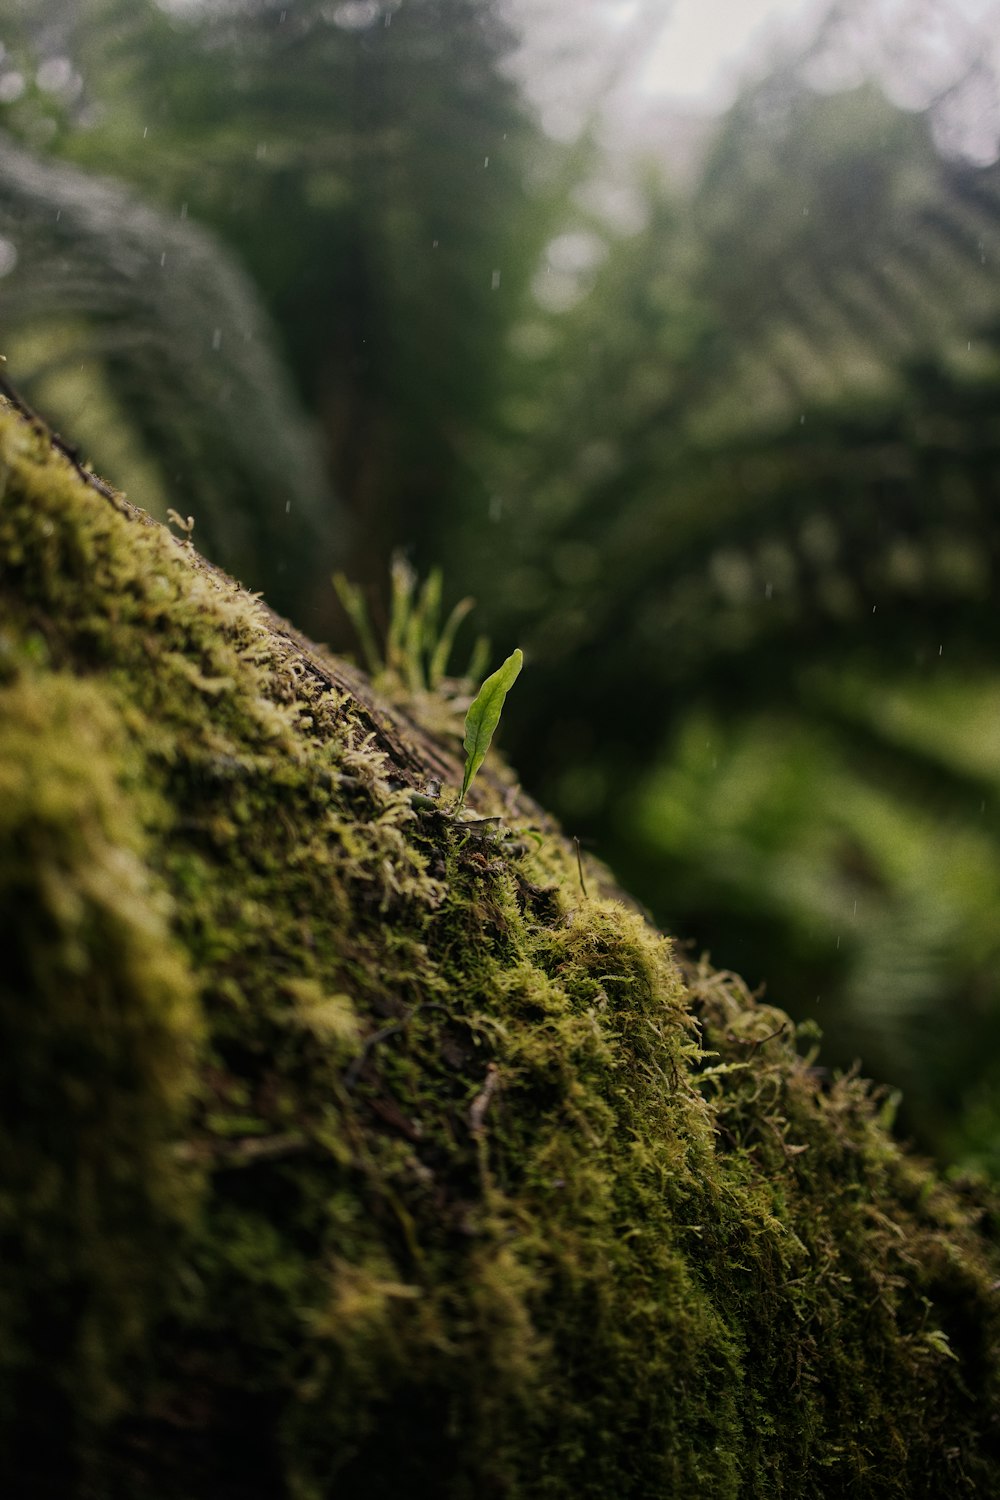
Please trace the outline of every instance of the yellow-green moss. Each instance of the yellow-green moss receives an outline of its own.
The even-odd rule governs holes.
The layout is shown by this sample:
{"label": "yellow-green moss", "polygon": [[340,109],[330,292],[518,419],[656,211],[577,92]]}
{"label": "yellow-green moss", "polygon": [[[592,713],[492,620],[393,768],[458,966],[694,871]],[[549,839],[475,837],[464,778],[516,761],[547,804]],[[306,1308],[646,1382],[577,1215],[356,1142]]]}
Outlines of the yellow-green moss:
{"label": "yellow-green moss", "polygon": [[993,1495],[999,1490],[997,1259],[975,1190],[947,1188],[892,1143],[869,1088],[855,1077],[830,1079],[798,1051],[787,1019],[707,968],[683,979],[667,943],[622,903],[584,896],[573,859],[552,831],[528,835],[516,795],[476,784],[482,812],[505,813],[503,831],[480,837],[410,803],[420,747],[393,763],[377,714],[318,674],[252,598],[200,566],[189,546],[140,521],[83,482],[16,414],[0,410],[0,873],[6,966],[0,972],[3,1284],[0,1288],[0,1441],[11,1494],[166,1500],[351,1497],[705,1497]]}
{"label": "yellow-green moss", "polygon": [[[0,973],[0,1161],[0,1264],[0,1423],[30,1471],[32,1445],[49,1445],[51,1428],[72,1419],[107,1421],[129,1403],[123,1386],[157,1304],[165,1248],[182,1223],[192,1184],[181,1179],[173,1148],[196,1059],[195,986],[182,948],[170,937],[170,900],[147,871],[143,815],[153,811],[115,716],[97,685],[51,671],[16,672],[14,641],[3,637],[5,683],[0,688]],[[38,662],[37,644],[22,659]]]}

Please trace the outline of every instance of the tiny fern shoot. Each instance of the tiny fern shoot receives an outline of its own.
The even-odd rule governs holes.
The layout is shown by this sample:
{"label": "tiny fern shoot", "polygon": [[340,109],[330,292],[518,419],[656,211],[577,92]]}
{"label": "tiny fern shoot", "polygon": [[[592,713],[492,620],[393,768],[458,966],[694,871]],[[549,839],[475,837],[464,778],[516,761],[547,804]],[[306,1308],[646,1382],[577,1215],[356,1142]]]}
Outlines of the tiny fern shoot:
{"label": "tiny fern shoot", "polygon": [[463,783],[457,806],[462,808],[472,782],[484,760],[500,718],[506,695],[520,672],[523,662],[523,652],[516,648],[499,669],[484,681],[466,716],[464,746],[466,757]]}

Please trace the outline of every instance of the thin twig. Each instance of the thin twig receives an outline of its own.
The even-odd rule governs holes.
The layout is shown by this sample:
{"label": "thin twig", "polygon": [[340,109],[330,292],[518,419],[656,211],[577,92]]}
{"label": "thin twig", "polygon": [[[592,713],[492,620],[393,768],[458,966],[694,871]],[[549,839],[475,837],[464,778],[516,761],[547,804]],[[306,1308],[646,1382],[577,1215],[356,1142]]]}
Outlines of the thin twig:
{"label": "thin twig", "polygon": [[311,1143],[308,1138],[299,1134],[288,1133],[267,1137],[253,1136],[230,1140],[203,1140],[177,1143],[173,1149],[174,1158],[182,1162],[205,1163],[220,1167],[241,1167],[263,1160],[273,1160],[300,1153],[310,1148]]}
{"label": "thin twig", "polygon": [[473,1101],[469,1109],[469,1125],[471,1133],[477,1137],[481,1136],[484,1129],[486,1113],[499,1084],[499,1069],[495,1063],[489,1063],[484,1084],[481,1091]]}
{"label": "thin twig", "polygon": [[342,1075],[342,1081],[349,1091],[355,1086],[372,1051],[383,1041],[395,1034],[406,1029],[418,1014],[434,1010],[440,1010],[450,1015],[448,1007],[441,1002],[429,1001],[417,1005],[398,1020],[388,1024],[368,1037],[362,1045],[361,1050],[349,1065]]}
{"label": "thin twig", "polygon": [[389,1024],[367,1038],[360,1051],[342,1075],[345,1087],[349,1090],[355,1086],[371,1053],[382,1041],[404,1029],[412,1017],[408,1015],[401,1020]]}
{"label": "thin twig", "polygon": [[579,878],[582,892],[585,900],[590,900],[585,881],[583,867],[580,841],[578,836],[574,836],[573,840],[575,845],[576,851]]}
{"label": "thin twig", "polygon": [[745,1038],[739,1037],[730,1032],[726,1039],[738,1045],[747,1046],[754,1052],[771,1040],[785,1032],[790,1022],[784,1020],[775,1030],[762,1037],[756,1038]]}

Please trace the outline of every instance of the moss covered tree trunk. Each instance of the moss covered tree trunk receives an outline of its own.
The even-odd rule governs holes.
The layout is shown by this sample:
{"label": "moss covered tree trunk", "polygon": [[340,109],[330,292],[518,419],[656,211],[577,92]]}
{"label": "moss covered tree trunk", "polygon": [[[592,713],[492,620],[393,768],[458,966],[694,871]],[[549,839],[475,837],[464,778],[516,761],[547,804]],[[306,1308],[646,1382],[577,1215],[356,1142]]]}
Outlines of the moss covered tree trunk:
{"label": "moss covered tree trunk", "polygon": [[592,870],[586,895],[565,844],[502,769],[478,781],[471,800],[501,825],[478,834],[413,801],[430,773],[458,786],[456,748],[381,710],[362,680],[309,645],[182,543],[82,477],[17,411],[0,410],[0,1465],[5,1496],[179,1500],[318,1500],[322,1497],[583,1497],[946,1496],[999,1494],[997,1259],[986,1210],[970,1187],[946,1186],[892,1142],[870,1088],[857,1077],[826,1078],[780,1011],[755,1003],[736,979],[703,969],[683,977],[667,943]]}

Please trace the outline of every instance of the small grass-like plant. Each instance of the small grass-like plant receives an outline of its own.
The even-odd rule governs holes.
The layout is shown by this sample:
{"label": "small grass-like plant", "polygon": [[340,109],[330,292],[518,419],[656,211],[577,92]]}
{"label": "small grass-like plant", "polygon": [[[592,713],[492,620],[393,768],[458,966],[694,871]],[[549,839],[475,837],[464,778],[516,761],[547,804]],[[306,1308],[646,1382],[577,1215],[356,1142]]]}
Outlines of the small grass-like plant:
{"label": "small grass-like plant", "polygon": [[448,670],[459,628],[475,605],[469,596],[458,601],[441,624],[443,577],[440,569],[434,569],[422,583],[410,563],[398,552],[391,560],[389,618],[382,650],[379,646],[363,590],[340,573],[333,576],[334,589],[357,634],[367,669],[379,688],[411,698],[437,694],[454,696],[455,689],[466,693],[484,669],[488,655],[488,641],[477,638],[467,670],[456,678]]}

